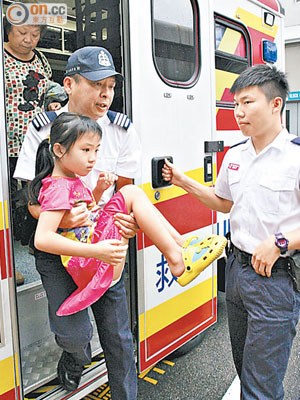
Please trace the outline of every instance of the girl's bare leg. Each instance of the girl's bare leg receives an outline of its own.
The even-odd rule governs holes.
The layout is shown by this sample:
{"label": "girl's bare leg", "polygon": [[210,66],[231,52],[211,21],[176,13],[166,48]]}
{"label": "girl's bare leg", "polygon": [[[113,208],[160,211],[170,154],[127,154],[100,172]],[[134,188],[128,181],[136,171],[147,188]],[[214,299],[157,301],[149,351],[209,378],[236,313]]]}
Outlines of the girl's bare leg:
{"label": "girl's bare leg", "polygon": [[[113,281],[117,280],[121,275],[125,264],[126,256],[125,256],[123,261],[114,267],[113,277]],[[121,237],[121,245],[128,244],[128,239]]]}
{"label": "girl's bare leg", "polygon": [[119,189],[124,197],[129,213],[133,211],[136,221],[141,229],[164,255],[169,265],[172,275],[179,276],[184,272],[185,268],[182,256],[182,246],[184,241],[180,234],[175,230],[163,216],[151,203],[141,189],[133,185],[127,185]]}

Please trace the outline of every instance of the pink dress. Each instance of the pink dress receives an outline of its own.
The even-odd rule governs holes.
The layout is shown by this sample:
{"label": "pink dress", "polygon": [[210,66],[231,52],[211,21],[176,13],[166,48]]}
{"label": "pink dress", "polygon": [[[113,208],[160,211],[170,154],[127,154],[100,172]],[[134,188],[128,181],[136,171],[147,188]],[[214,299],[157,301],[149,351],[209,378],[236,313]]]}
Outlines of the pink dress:
{"label": "pink dress", "polygon": [[[118,191],[102,209],[97,206],[90,189],[78,178],[53,177],[49,176],[42,180],[42,187],[39,194],[39,202],[41,205],[41,212],[45,211],[64,210],[71,210],[74,205],[79,202],[86,202],[88,209],[92,212],[90,218],[91,222],[90,226],[79,227],[70,229],[58,229],[58,233],[70,239],[88,243],[95,243],[107,239],[121,239],[120,233],[114,223],[113,215],[118,212],[128,214],[127,209],[123,195]],[[111,284],[113,276],[113,268],[112,266],[97,259],[80,257],[65,256],[61,256],[62,262],[78,287],[61,305],[56,314],[62,316],[73,314],[86,308],[98,300],[104,294]]]}

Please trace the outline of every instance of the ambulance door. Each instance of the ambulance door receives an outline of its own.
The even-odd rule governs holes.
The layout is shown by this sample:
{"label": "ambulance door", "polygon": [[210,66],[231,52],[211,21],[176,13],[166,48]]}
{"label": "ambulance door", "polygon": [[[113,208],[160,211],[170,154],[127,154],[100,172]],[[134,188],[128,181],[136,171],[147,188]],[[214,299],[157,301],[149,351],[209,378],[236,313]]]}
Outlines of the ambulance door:
{"label": "ambulance door", "polygon": [[[33,228],[29,227],[27,238],[23,234],[26,230],[19,223],[19,219],[14,218],[13,225],[14,233],[11,237],[13,263],[9,265],[7,276],[12,276],[12,269],[16,268],[24,277],[24,284],[16,287],[17,297],[18,326],[20,333],[20,348],[22,363],[22,373],[23,391],[26,397],[32,396],[34,391],[39,389],[41,385],[50,381],[56,377],[57,363],[61,355],[61,350],[56,344],[54,335],[50,330],[48,314],[48,304],[45,291],[35,266],[35,262],[28,241]],[[62,84],[67,60],[74,50],[80,47],[91,44],[107,46],[108,38],[107,34],[108,27],[113,27],[119,6],[119,0],[112,0],[108,2],[108,9],[101,7],[97,4],[71,0],[67,2],[68,14],[66,25],[56,22],[47,25],[41,39],[38,44],[38,50],[43,53],[51,65],[54,81]],[[93,356],[99,356],[90,368],[85,370],[83,374],[81,390],[87,390],[88,384],[96,386],[100,379],[105,380],[106,369],[104,361],[100,356],[102,349],[100,344],[94,319],[91,314],[91,320],[93,327],[93,337],[91,343]],[[1,127],[1,158],[2,165],[6,164],[6,148],[5,119],[3,116]],[[26,210],[26,199],[18,196],[15,214],[19,215]],[[62,389],[58,387],[54,389],[56,398],[62,399]],[[116,42],[119,31],[115,29],[113,38],[110,42]],[[3,232],[1,222],[1,206],[0,209],[0,236]],[[1,395],[2,373],[0,368],[0,393]],[[99,43],[98,36],[105,39],[105,43]],[[3,252],[1,243],[1,263],[5,256]],[[5,103],[4,98],[0,102],[1,108]],[[1,264],[1,274],[5,277],[3,268]],[[5,317],[8,318],[9,313],[6,309]],[[4,179],[7,187],[7,173]],[[83,394],[77,391],[77,398]],[[7,3],[2,13],[6,13]],[[81,21],[91,21],[87,25]],[[18,182],[19,188],[21,193],[21,182]],[[0,355],[1,353],[2,336],[1,334]],[[119,26],[119,17],[115,22]],[[5,301],[8,305],[8,294]],[[0,93],[4,96],[4,89]],[[24,218],[20,219],[23,223]]]}
{"label": "ambulance door", "polygon": [[[213,31],[207,22],[210,17],[209,2],[192,0],[155,0],[144,2],[137,0],[129,0],[132,109],[132,117],[142,143],[142,168],[141,179],[137,181],[155,206],[184,237],[192,234],[204,237],[213,231],[214,214],[181,189],[171,185],[165,185],[160,174],[164,156],[172,158],[175,164],[188,175],[200,182],[211,186],[214,168],[213,162],[214,152],[204,152],[212,148],[211,137],[213,114],[212,102],[211,71],[213,60]],[[139,363],[140,370],[144,370],[194,337],[216,321],[216,265],[210,266],[195,280],[183,288],[177,284],[169,269],[165,259],[145,235],[139,234],[137,242],[138,306],[139,336],[138,341]]]}
{"label": "ambulance door", "polygon": [[0,44],[0,64],[1,68],[0,75],[0,149],[1,153],[0,162],[0,378],[0,398],[4,400],[15,399],[20,399],[20,361],[18,349],[18,335],[16,319],[16,314],[15,293],[13,281],[11,254],[10,218],[9,211],[8,176],[8,167],[6,149],[7,148],[5,114],[4,106],[5,102],[4,95],[4,84],[2,36],[2,18],[0,24]]}
{"label": "ambulance door", "polygon": [[[282,16],[282,11],[276,0],[264,1],[256,1],[242,0],[238,2],[231,1],[226,3],[222,0],[213,0],[211,3],[214,13],[215,49],[216,123],[216,133],[215,140],[224,140],[225,150],[243,139],[234,117],[234,107],[233,96],[230,92],[231,86],[240,73],[250,66],[257,64],[276,64],[278,68],[283,68],[284,54],[282,32],[283,23]],[[223,158],[223,153],[218,160],[219,167]]]}
{"label": "ambulance door", "polygon": [[288,102],[286,106],[286,126],[289,132],[298,136],[300,136],[300,102]]}

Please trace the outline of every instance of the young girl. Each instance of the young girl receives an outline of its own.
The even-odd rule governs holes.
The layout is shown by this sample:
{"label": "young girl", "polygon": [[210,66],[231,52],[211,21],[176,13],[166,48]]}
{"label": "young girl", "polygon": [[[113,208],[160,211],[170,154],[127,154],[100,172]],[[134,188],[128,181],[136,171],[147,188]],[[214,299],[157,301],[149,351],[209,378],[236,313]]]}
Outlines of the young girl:
{"label": "young girl", "polygon": [[[37,153],[36,168],[37,175],[30,185],[30,200],[32,204],[41,203],[41,214],[39,218],[35,236],[35,247],[41,251],[61,255],[62,262],[79,288],[68,297],[57,311],[57,315],[67,315],[80,311],[97,301],[109,287],[112,281],[119,278],[124,265],[127,247],[127,240],[121,238],[118,229],[115,225],[113,215],[118,212],[127,213],[133,212],[138,225],[164,255],[173,275],[178,278],[177,282],[183,286],[191,281],[221,254],[226,244],[226,238],[213,235],[204,240],[194,236],[184,240],[151,203],[144,193],[137,186],[129,185],[122,187],[102,209],[96,206],[106,188],[113,184],[117,177],[113,174],[105,173],[101,174],[93,195],[78,176],[85,176],[92,170],[97,158],[97,152],[100,146],[101,130],[96,121],[77,114],[63,113],[54,120],[51,130],[50,140],[46,139],[40,145]],[[58,229],[59,225],[65,213],[79,202],[85,202],[90,212],[91,225],[72,229]]]}

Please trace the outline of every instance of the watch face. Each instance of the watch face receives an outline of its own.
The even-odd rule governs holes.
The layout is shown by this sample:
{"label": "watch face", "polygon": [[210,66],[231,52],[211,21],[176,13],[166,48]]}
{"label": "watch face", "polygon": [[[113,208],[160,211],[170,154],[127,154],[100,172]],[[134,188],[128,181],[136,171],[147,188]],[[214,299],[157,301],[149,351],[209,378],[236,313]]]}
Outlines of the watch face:
{"label": "watch face", "polygon": [[287,246],[287,240],[285,239],[278,239],[277,242],[279,246],[283,248]]}
{"label": "watch face", "polygon": [[288,247],[289,241],[281,234],[283,233],[278,233],[276,234],[275,235],[276,239],[275,244],[280,250],[280,252],[282,255],[286,253],[288,251]]}

